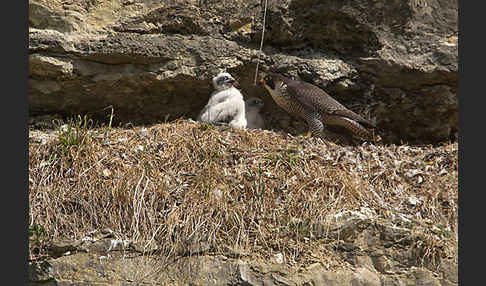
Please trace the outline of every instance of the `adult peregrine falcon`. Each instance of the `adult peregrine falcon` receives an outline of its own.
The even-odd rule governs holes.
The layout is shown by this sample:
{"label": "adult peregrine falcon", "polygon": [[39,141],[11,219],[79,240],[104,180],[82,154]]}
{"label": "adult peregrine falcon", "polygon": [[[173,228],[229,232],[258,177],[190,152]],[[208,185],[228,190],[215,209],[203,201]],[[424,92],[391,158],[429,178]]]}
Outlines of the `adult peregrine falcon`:
{"label": "adult peregrine falcon", "polygon": [[343,126],[357,136],[368,139],[375,140],[373,133],[366,128],[376,128],[373,123],[350,110],[341,104],[320,88],[307,82],[294,80],[285,77],[279,74],[273,73],[269,73],[262,78],[260,82],[269,93],[277,104],[289,113],[302,118],[307,122],[309,129],[314,136],[322,137],[323,124]]}
{"label": "adult peregrine falcon", "polygon": [[263,108],[264,104],[263,100],[259,98],[254,97],[247,99],[245,102],[245,108],[247,124],[247,128],[252,129],[265,129],[265,125],[264,121],[262,117],[259,113],[262,108]]}
{"label": "adult peregrine falcon", "polygon": [[219,74],[212,79],[213,86],[215,90],[211,95],[209,100],[205,107],[202,109],[197,118],[198,121],[213,123],[219,122],[220,123],[227,123],[234,128],[246,128],[247,124],[245,116],[245,103],[242,95],[239,90],[235,86],[239,86],[238,82],[228,73],[224,72]]}

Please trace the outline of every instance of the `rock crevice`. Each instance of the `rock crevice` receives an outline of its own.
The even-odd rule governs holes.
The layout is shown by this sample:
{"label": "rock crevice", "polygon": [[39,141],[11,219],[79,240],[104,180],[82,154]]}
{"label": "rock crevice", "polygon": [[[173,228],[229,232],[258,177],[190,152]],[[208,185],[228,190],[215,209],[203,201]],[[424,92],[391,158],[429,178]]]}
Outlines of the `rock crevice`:
{"label": "rock crevice", "polygon": [[[268,97],[263,88],[254,85],[255,70],[262,29],[263,4],[259,1],[113,1],[106,2],[29,0],[29,52],[30,70],[29,85],[30,115],[40,115],[50,113],[72,114],[89,113],[101,119],[106,117],[100,110],[112,105],[115,110],[115,120],[119,122],[150,123],[182,117],[195,117],[207,100],[211,91],[210,80],[219,70],[227,70],[238,78],[246,97],[261,97],[266,102],[263,114],[271,129],[296,134],[307,131],[303,122],[286,114]],[[428,0],[400,2],[356,0],[346,2],[298,1],[268,1],[264,47],[260,65],[261,70],[273,69],[318,85],[354,111],[374,119],[385,142],[433,143],[455,139],[458,131],[458,67],[457,0]],[[402,94],[399,101],[389,93],[390,89]]]}

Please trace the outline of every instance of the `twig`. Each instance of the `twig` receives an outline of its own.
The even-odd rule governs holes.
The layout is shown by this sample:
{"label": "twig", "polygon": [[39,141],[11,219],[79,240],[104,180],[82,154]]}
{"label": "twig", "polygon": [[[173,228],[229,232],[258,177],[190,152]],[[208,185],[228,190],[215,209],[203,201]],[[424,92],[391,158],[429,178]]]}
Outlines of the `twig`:
{"label": "twig", "polygon": [[90,167],[81,173],[79,176],[80,177],[90,170],[98,164],[102,162],[108,155],[105,155],[104,157]]}

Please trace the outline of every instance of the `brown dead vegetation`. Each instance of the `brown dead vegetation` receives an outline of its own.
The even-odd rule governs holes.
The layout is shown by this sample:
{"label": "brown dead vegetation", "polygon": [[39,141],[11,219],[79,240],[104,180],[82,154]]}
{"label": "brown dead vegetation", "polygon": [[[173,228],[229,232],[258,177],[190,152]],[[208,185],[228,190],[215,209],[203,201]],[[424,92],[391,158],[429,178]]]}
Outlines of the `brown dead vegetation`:
{"label": "brown dead vegetation", "polygon": [[51,140],[40,142],[31,141],[29,145],[29,214],[31,231],[37,232],[37,243],[31,243],[30,250],[32,260],[43,255],[43,247],[54,239],[65,238],[80,239],[93,230],[110,229],[120,238],[155,242],[163,254],[172,256],[203,251],[219,254],[229,249],[270,257],[281,252],[289,262],[305,263],[326,255],[324,245],[330,245],[336,240],[327,235],[329,218],[343,211],[356,211],[369,210],[374,218],[395,221],[397,217],[405,217],[405,222],[421,225],[415,231],[422,239],[422,255],[431,257],[437,253],[450,255],[457,246],[457,207],[458,191],[457,142],[439,146],[379,146],[366,143],[355,147],[346,147],[323,143],[320,139],[296,137],[259,130],[237,130],[229,128],[179,120],[172,123],[159,124],[146,128],[139,127],[130,129],[80,127],[55,133]]}

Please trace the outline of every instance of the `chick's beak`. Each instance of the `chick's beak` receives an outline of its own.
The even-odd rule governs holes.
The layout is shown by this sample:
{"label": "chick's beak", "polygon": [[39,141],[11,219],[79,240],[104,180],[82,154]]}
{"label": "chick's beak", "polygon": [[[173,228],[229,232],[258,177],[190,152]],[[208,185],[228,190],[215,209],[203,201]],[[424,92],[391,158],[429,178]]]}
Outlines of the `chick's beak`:
{"label": "chick's beak", "polygon": [[238,88],[239,86],[240,88],[240,85],[238,81],[234,80],[232,83],[233,86]]}
{"label": "chick's beak", "polygon": [[260,79],[259,83],[262,85],[264,85],[265,82],[264,79]]}

